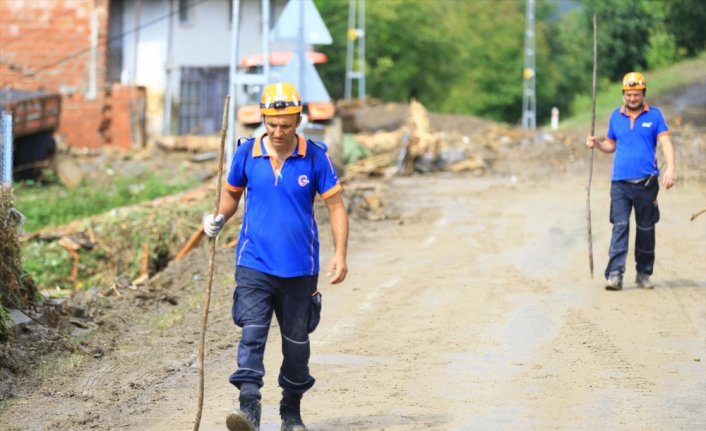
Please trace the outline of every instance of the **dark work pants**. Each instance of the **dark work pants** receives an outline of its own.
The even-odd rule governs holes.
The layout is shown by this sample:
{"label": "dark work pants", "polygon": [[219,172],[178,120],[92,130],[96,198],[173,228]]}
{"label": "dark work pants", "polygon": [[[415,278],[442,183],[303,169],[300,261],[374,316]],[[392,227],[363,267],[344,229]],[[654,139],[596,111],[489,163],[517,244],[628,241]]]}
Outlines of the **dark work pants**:
{"label": "dark work pants", "polygon": [[606,279],[612,273],[624,274],[628,251],[629,239],[629,222],[632,209],[635,209],[636,232],[635,249],[636,272],[652,275],[655,257],[655,225],[659,220],[660,214],[657,202],[657,196],[659,189],[657,178],[653,178],[650,185],[646,187],[645,182],[633,183],[626,181],[613,181],[611,187],[610,221],[613,225],[612,235],[609,253],[609,261],[605,271]]}
{"label": "dark work pants", "polygon": [[278,383],[282,388],[295,395],[301,395],[314,385],[315,380],[309,373],[310,344],[308,334],[314,330],[320,319],[321,297],[317,290],[318,275],[287,278],[277,277],[238,265],[236,269],[236,286],[233,299],[232,316],[236,325],[242,328],[242,333],[238,348],[237,360],[238,368],[230,377],[229,381],[240,389],[241,383],[253,383],[262,388],[265,371],[263,362],[266,343],[273,313],[276,317],[280,328],[283,359],[279,374]]}

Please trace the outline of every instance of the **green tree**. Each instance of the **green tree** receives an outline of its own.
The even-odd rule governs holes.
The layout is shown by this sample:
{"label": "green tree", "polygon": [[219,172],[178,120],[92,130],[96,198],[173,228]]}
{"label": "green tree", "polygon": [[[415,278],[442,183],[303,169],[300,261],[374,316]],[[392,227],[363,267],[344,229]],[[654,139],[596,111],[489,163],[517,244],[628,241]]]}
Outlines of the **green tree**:
{"label": "green tree", "polygon": [[[431,111],[467,113],[516,124],[521,119],[526,0],[367,0],[366,5],[366,94],[379,99],[404,103],[415,97]],[[586,0],[559,4],[553,0],[536,0],[535,49],[536,94],[538,123],[547,122],[552,106],[558,106],[566,116],[576,96],[590,95],[593,52],[592,18],[594,13],[598,16],[599,40],[598,71],[599,83],[620,79],[627,71],[659,67],[671,62],[684,53],[698,52],[703,46],[705,32],[700,32],[706,7],[696,0]],[[315,0],[334,39],[333,45],[318,47],[329,56],[330,62],[321,69],[321,75],[333,98],[341,98],[344,91],[349,0]],[[676,19],[681,19],[689,32],[677,31]],[[691,7],[694,16],[687,16]]]}
{"label": "green tree", "polygon": [[565,15],[552,26],[553,37],[548,38],[550,44],[551,60],[547,66],[553,70],[554,93],[553,105],[559,108],[563,116],[572,115],[571,109],[572,103],[577,94],[590,95],[592,90],[593,44],[593,30],[586,27],[582,12],[576,10]]}
{"label": "green tree", "polygon": [[673,36],[677,47],[682,48],[688,56],[693,56],[706,49],[706,32],[703,27],[706,23],[706,3],[702,0],[682,0],[668,1],[664,0],[663,5],[666,9],[666,31]]}
{"label": "green tree", "polygon": [[601,74],[615,80],[619,80],[627,72],[634,70],[644,70],[647,66],[646,54],[649,42],[648,36],[658,21],[659,13],[655,14],[655,0],[585,0],[585,7],[587,28],[592,28],[592,15],[596,14],[599,26],[598,44],[601,69]]}

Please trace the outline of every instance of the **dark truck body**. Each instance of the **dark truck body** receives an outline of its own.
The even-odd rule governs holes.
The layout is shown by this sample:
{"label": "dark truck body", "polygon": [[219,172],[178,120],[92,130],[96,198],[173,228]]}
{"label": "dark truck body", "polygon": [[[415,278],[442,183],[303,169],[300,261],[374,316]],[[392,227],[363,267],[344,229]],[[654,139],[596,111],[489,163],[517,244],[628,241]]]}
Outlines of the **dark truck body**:
{"label": "dark truck body", "polygon": [[41,169],[54,154],[56,150],[56,145],[53,135],[59,126],[61,107],[61,98],[59,94],[35,91],[0,89],[0,110],[11,112],[13,120],[12,132],[13,136],[13,179],[26,179],[38,177],[41,173]]}

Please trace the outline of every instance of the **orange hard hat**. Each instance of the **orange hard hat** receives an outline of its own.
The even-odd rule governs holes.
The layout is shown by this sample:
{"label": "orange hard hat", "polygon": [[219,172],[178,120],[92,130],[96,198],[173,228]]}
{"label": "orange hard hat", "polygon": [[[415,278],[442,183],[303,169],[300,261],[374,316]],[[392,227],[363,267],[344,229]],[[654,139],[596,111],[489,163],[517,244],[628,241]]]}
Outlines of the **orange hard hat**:
{"label": "orange hard hat", "polygon": [[300,113],[303,107],[301,98],[296,88],[291,83],[275,83],[266,86],[261,95],[260,108],[260,112],[264,115],[283,115]]}
{"label": "orange hard hat", "polygon": [[641,73],[637,72],[630,72],[625,75],[622,82],[622,90],[646,90],[646,81],[644,77]]}

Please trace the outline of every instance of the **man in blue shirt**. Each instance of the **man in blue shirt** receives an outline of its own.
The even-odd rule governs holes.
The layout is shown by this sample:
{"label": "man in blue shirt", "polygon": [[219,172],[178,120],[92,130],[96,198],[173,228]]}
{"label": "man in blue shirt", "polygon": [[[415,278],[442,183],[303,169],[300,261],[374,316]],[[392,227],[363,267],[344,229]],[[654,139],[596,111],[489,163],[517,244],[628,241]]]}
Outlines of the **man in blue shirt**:
{"label": "man in blue shirt", "polygon": [[656,158],[656,144],[660,143],[667,169],[662,173],[662,185],[668,189],[675,185],[676,177],[674,150],[665,119],[659,109],[645,103],[646,81],[642,74],[633,71],[624,76],[622,86],[624,105],[611,114],[606,140],[600,141],[592,135],[587,137],[586,145],[606,153],[615,153],[612,174],[610,220],[613,225],[608,264],[605,273],[607,290],[621,290],[629,242],[629,222],[631,211],[635,208],[636,234],[635,246],[636,282],[638,287],[649,289],[655,287],[649,278],[653,272],[655,256],[655,226],[660,216],[657,200],[659,188],[658,180],[660,173]]}
{"label": "man in blue shirt", "polygon": [[235,152],[217,217],[210,215],[204,218],[204,232],[211,237],[216,236],[227,220],[235,214],[241,197],[245,194],[243,221],[235,256],[236,278],[232,315],[235,324],[243,329],[237,355],[238,368],[228,380],[239,389],[240,410],[227,416],[226,423],[230,431],[258,431],[261,414],[261,389],[265,372],[263,360],[266,341],[273,313],[276,317],[281,331],[283,359],[278,378],[279,385],[283,390],[280,405],[281,429],[287,431],[306,431],[300,412],[300,401],[304,393],[314,385],[315,379],[309,373],[310,344],[308,334],[314,331],[319,321],[321,308],[321,295],[317,288],[319,268],[319,247],[318,230],[314,214],[314,202],[317,194],[323,198],[328,211],[335,249],[327,269],[330,284],[339,284],[347,275],[346,255],[349,226],[340,183],[325,144],[307,140],[295,132],[301,121],[302,101],[295,87],[287,83],[267,85],[263,92],[260,106],[266,133],[241,144]]}

